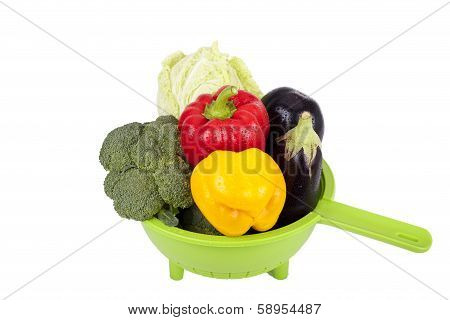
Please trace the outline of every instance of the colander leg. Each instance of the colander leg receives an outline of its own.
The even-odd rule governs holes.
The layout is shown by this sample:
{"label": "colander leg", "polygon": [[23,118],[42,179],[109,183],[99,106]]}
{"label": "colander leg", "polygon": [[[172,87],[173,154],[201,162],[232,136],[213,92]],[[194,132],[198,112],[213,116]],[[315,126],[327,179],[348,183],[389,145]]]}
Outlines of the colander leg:
{"label": "colander leg", "polygon": [[169,260],[169,264],[170,278],[173,280],[182,280],[184,275],[184,269],[175,263]]}
{"label": "colander leg", "polygon": [[278,280],[282,280],[286,279],[288,275],[289,261],[286,262],[280,265],[274,269],[268,272],[272,277]]}

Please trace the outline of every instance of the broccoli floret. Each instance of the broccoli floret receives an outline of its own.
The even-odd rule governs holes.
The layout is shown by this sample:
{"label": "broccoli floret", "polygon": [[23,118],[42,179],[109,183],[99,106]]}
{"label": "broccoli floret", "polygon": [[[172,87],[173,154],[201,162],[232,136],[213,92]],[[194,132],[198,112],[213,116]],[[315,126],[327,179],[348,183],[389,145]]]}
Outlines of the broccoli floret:
{"label": "broccoli floret", "polygon": [[190,181],[191,169],[185,160],[179,140],[179,135],[176,118],[172,116],[162,116],[154,121],[142,124],[134,122],[111,131],[106,138],[100,152],[100,162],[106,170],[110,171],[105,179],[104,188],[106,195],[114,201],[114,207],[121,217],[142,221],[150,218],[156,215],[168,225],[173,225],[178,223],[176,216],[179,208],[186,208],[193,205],[193,201],[190,189]]}
{"label": "broccoli floret", "polygon": [[165,159],[170,161],[174,160],[178,157],[183,157],[184,155],[179,140],[179,131],[177,125],[176,125],[170,123],[160,124],[160,128],[159,143],[161,148],[160,152],[165,155]]}
{"label": "broccoli floret", "polygon": [[176,208],[187,208],[193,205],[193,201],[190,188],[190,176],[189,165],[180,158],[175,158],[177,159],[166,161],[160,161],[160,165],[153,175],[158,188],[159,193],[165,202]]}
{"label": "broccoli floret", "polygon": [[214,228],[204,216],[201,212],[198,207],[194,205],[191,207],[182,211],[181,217],[181,224],[184,229],[189,231],[211,235],[221,235],[221,233]]}
{"label": "broccoli floret", "polygon": [[128,166],[133,165],[133,161],[131,157],[132,151],[137,143],[141,133],[142,127],[141,123],[134,122],[112,130],[109,134],[108,134],[103,143],[99,156],[100,162],[107,171],[111,170],[120,171]]}
{"label": "broccoli floret", "polygon": [[116,184],[119,180],[121,175],[120,172],[116,171],[110,171],[107,175],[104,181],[104,189],[105,193],[109,198],[113,199],[113,191]]}
{"label": "broccoli floret", "polygon": [[162,209],[165,203],[159,194],[155,183],[151,173],[135,168],[131,168],[123,172],[118,174],[118,177],[114,177],[115,182],[110,191],[111,197],[114,201],[114,208],[121,217],[141,221],[150,219]]}
{"label": "broccoli floret", "polygon": [[[132,158],[137,167],[146,170],[156,170],[159,162],[162,159],[169,161],[174,161],[176,157],[183,156],[182,148],[179,142],[179,133],[177,125],[167,122],[155,120],[157,121],[144,124],[142,131],[137,143],[134,147],[132,153]],[[169,117],[173,118],[173,116],[162,116],[165,117]]]}
{"label": "broccoli floret", "polygon": [[165,116],[160,116],[153,122],[160,124],[173,124],[177,126],[178,126],[178,122],[177,118],[172,115],[163,115]]}
{"label": "broccoli floret", "polygon": [[133,163],[139,168],[145,170],[149,170],[153,171],[157,168],[158,162],[162,155],[160,151],[160,147],[158,139],[159,133],[158,127],[152,123],[149,123],[144,125],[140,136],[135,146],[133,147],[132,156]]}

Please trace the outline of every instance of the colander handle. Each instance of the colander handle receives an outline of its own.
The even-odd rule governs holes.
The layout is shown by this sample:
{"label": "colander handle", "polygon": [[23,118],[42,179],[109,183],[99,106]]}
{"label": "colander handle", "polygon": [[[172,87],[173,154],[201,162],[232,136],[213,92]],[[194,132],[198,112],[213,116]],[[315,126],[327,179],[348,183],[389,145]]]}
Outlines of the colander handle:
{"label": "colander handle", "polygon": [[335,227],[358,234],[390,244],[399,247],[415,252],[426,252],[430,247],[432,243],[432,238],[430,233],[426,230],[420,227],[386,217],[326,199],[321,199],[316,207],[314,211],[322,217],[320,223]]}

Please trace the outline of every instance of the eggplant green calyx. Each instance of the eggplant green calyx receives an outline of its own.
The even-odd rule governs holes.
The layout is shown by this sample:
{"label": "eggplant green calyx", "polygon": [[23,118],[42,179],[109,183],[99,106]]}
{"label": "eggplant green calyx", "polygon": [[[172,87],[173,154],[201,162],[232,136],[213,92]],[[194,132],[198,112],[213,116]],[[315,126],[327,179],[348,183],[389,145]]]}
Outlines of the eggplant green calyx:
{"label": "eggplant green calyx", "polygon": [[233,86],[228,86],[221,91],[216,100],[207,106],[206,106],[203,114],[206,119],[210,120],[215,119],[224,120],[232,117],[235,111],[237,110],[232,101],[229,101],[230,98],[236,95],[238,91],[237,87]]}
{"label": "eggplant green calyx", "polygon": [[286,141],[284,158],[289,161],[291,159],[303,149],[305,161],[308,168],[311,177],[311,171],[312,163],[316,156],[317,152],[317,148],[321,148],[321,142],[320,138],[314,130],[312,121],[313,121],[311,114],[305,110],[300,117],[297,126],[290,130],[284,135],[276,140],[277,142]]}

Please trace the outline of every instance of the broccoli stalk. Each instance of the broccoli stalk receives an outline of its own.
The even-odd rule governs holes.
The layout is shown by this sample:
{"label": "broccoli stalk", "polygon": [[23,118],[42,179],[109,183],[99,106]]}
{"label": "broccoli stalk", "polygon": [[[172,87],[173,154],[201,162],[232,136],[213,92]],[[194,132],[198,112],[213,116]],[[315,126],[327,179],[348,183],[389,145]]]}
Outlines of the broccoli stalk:
{"label": "broccoli stalk", "polygon": [[167,224],[173,226],[178,224],[177,214],[179,208],[187,208],[193,206],[193,201],[189,183],[191,172],[189,165],[185,162],[180,144],[176,118],[172,116],[160,116],[155,121],[142,124],[135,122],[115,129],[108,134],[103,143],[99,156],[101,164],[109,172],[105,179],[104,186],[106,195],[114,201],[114,208],[121,217],[141,221],[149,219],[156,216]]}
{"label": "broccoli stalk", "polygon": [[158,212],[157,218],[165,223],[166,225],[171,226],[176,226],[179,224],[179,220],[176,216],[179,212],[180,211],[176,208],[172,206],[164,207],[164,208]]}

